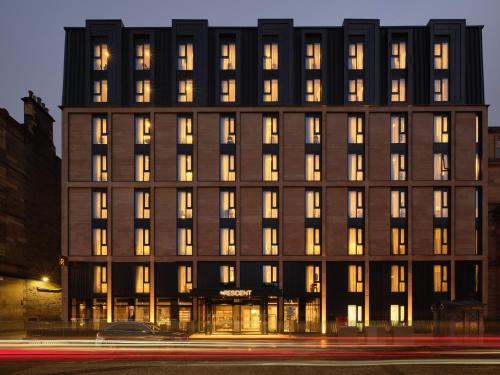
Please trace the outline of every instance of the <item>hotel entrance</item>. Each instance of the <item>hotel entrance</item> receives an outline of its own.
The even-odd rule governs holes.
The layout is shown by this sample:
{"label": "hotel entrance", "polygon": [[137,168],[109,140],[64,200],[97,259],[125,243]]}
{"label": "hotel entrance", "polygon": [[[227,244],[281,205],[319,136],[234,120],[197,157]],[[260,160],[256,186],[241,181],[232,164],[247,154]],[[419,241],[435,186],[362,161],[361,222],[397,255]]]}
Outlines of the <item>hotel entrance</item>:
{"label": "hotel entrance", "polygon": [[256,301],[246,302],[235,300],[230,302],[226,301],[220,302],[218,301],[212,305],[212,333],[264,333],[263,327],[262,312],[263,307],[260,302]]}

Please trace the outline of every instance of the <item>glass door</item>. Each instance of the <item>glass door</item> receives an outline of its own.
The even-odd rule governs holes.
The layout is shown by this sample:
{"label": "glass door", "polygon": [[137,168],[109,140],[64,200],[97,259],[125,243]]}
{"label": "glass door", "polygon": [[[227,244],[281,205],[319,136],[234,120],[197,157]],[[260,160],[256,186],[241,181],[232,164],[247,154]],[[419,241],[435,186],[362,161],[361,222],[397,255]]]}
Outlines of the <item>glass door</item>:
{"label": "glass door", "polygon": [[214,324],[214,328],[215,332],[233,332],[233,305],[223,305],[217,304],[219,305],[215,305]]}
{"label": "glass door", "polygon": [[241,305],[241,332],[260,332],[261,330],[260,307],[260,305]]}

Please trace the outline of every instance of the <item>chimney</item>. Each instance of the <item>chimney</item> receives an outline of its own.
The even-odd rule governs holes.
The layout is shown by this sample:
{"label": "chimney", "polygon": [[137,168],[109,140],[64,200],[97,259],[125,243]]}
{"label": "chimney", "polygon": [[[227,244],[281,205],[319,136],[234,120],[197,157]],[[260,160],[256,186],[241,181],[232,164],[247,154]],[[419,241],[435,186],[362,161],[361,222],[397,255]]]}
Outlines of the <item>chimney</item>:
{"label": "chimney", "polygon": [[22,99],[24,103],[24,123],[30,131],[34,133],[36,128],[42,131],[49,139],[53,144],[53,124],[55,120],[52,117],[49,113],[49,110],[43,102],[41,98],[34,95],[33,91],[29,90],[28,92],[28,96],[23,98]]}

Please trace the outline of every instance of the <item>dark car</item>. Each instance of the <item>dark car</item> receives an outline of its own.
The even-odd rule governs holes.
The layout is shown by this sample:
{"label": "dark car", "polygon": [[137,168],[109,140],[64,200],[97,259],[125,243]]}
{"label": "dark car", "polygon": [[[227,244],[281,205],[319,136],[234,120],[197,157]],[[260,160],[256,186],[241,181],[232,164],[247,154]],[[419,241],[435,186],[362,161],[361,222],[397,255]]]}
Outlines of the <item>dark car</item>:
{"label": "dark car", "polygon": [[110,323],[100,330],[98,332],[95,339],[99,341],[106,340],[167,340],[172,339],[187,338],[187,336],[182,334],[169,333],[161,330],[158,326],[149,322],[145,322],[126,321],[122,322],[118,322]]}

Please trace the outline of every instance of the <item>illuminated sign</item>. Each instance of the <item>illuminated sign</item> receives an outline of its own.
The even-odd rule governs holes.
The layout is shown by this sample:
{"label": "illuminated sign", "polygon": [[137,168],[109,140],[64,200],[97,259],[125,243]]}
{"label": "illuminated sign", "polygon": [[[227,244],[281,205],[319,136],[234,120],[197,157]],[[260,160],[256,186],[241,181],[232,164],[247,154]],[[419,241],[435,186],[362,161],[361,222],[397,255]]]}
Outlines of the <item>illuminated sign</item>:
{"label": "illuminated sign", "polygon": [[222,296],[225,297],[250,297],[252,293],[252,290],[222,290],[218,293]]}

